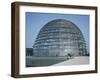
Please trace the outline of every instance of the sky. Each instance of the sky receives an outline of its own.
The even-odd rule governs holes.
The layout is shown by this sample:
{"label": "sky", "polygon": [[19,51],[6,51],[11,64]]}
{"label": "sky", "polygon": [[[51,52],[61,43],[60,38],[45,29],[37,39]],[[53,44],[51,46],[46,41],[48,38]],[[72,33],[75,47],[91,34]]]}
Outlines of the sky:
{"label": "sky", "polygon": [[77,14],[79,15],[75,14],[62,14],[48,13],[38,13],[30,12],[26,12],[25,15],[25,19],[26,23],[25,21],[26,25],[25,23],[26,27],[25,36],[26,34],[25,38],[27,38],[25,40],[26,48],[32,48],[32,47],[39,32],[42,27],[49,22],[55,19],[63,19],[68,20],[72,22],[78,26],[78,27],[82,32],[86,42],[87,49],[89,52],[89,44],[90,46],[89,41],[89,37],[90,33],[89,35],[90,31],[89,33],[89,27],[90,25],[89,24],[90,20],[89,15],[81,15]]}

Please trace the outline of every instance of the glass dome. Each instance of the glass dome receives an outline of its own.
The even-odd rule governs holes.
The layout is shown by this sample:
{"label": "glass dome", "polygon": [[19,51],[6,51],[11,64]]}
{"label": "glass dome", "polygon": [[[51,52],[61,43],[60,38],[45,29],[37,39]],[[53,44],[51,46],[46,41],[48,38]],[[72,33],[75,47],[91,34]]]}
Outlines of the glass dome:
{"label": "glass dome", "polygon": [[53,20],[49,22],[43,26],[38,34],[34,44],[33,45],[33,55],[36,56],[52,56],[61,57],[70,55],[75,56],[82,56],[86,54],[87,53],[85,40],[82,33],[78,27],[72,22],[64,19],[56,19],[54,20]]}

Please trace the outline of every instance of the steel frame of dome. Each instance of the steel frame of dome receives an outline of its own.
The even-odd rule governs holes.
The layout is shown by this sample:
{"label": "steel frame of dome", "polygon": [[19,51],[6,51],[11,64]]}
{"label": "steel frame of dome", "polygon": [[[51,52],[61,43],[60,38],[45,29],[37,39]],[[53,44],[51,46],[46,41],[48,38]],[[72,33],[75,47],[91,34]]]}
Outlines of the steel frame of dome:
{"label": "steel frame of dome", "polygon": [[36,56],[42,56],[40,57],[45,56],[45,57],[48,56],[46,57],[50,56],[54,56],[58,57],[71,55],[74,56],[82,56],[86,54],[87,52],[85,40],[81,31],[73,22],[63,19],[57,19],[53,20],[49,22],[41,28],[41,29],[38,35],[37,36],[37,37],[34,44],[33,45],[33,55]]}

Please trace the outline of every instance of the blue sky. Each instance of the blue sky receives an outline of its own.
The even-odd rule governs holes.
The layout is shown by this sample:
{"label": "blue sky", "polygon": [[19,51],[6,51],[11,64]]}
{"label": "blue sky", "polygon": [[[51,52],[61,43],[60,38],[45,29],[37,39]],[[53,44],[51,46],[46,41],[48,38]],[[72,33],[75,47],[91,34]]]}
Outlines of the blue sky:
{"label": "blue sky", "polygon": [[82,32],[86,42],[88,51],[89,51],[89,25],[90,27],[89,22],[89,15],[81,15],[73,14],[75,15],[71,14],[55,14],[51,13],[53,14],[49,13],[38,13],[30,12],[26,12],[25,17],[26,17],[25,21],[26,19],[26,25],[25,23],[26,27],[26,34],[25,32],[26,36],[25,38],[26,42],[25,40],[26,48],[32,48],[32,47],[39,32],[42,27],[48,22],[55,19],[65,19],[70,21],[77,25]]}

